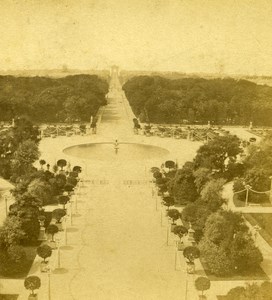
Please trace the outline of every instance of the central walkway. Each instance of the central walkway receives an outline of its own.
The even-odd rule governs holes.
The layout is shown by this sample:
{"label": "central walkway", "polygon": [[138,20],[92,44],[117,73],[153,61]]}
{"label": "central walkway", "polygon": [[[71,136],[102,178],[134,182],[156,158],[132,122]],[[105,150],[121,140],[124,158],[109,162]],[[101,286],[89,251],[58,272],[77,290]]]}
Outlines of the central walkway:
{"label": "central walkway", "polygon": [[[151,188],[147,183],[147,170],[141,162],[134,161],[129,164],[117,162],[110,162],[105,168],[94,166],[88,171],[90,178],[102,177],[107,180],[105,185],[89,185],[86,189],[86,198],[82,206],[82,210],[85,214],[81,233],[82,247],[77,256],[79,270],[71,282],[70,289],[74,299],[117,299],[149,299],[147,300],[185,299],[185,271],[175,271],[174,266],[175,255],[174,247],[166,246],[166,228],[160,228],[160,215],[155,212],[155,205],[151,195]],[[132,120],[129,119],[132,115],[120,86],[117,76],[113,76],[109,96],[109,103],[103,111],[98,133],[113,140],[122,140],[132,133]],[[144,184],[134,185],[123,184],[126,179],[140,180]]]}

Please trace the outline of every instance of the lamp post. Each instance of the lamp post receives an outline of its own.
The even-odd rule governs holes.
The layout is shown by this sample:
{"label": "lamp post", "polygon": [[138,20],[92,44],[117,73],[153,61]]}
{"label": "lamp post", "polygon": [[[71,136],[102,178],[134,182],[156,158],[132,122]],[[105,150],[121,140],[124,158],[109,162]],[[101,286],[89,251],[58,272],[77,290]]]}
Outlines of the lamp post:
{"label": "lamp post", "polygon": [[48,280],[48,300],[51,300],[51,269],[49,265],[47,270]]}
{"label": "lamp post", "polygon": [[269,199],[272,204],[272,176],[269,177],[271,181],[270,192]]}
{"label": "lamp post", "polygon": [[64,229],[64,244],[66,247],[67,243],[67,216],[64,216],[64,220],[65,224]]}
{"label": "lamp post", "polygon": [[250,191],[251,187],[250,185],[245,185],[246,193],[245,205],[247,208],[249,195],[249,189]]}
{"label": "lamp post", "polygon": [[7,206],[8,199],[6,195],[4,196],[5,202],[5,206],[6,218],[8,214],[8,204]]}
{"label": "lamp post", "polygon": [[57,268],[60,269],[60,238],[58,237],[55,238],[57,245]]}

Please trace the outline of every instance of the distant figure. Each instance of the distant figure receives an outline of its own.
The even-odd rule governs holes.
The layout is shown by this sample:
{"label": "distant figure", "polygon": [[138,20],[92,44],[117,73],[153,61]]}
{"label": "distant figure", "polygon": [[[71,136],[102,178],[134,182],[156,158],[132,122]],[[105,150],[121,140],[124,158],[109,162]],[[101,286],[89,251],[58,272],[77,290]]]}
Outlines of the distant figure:
{"label": "distant figure", "polygon": [[114,147],[116,155],[118,153],[119,145],[118,140],[115,140]]}

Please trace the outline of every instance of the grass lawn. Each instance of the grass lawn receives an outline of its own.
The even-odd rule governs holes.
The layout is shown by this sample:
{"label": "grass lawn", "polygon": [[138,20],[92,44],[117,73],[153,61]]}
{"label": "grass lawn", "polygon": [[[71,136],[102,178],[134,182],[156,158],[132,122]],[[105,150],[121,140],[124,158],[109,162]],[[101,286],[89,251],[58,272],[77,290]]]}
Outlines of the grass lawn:
{"label": "grass lawn", "polygon": [[268,213],[263,214],[259,213],[251,213],[249,214],[243,214],[246,220],[253,226],[257,225],[261,227],[261,229],[259,232],[259,233],[272,248],[272,214]]}
{"label": "grass lawn", "polygon": [[208,267],[204,259],[202,258],[200,258],[201,263],[203,267],[207,277],[212,281],[242,281],[251,280],[249,281],[256,280],[269,280],[269,278],[260,266],[254,270],[247,271],[246,273],[238,274],[234,274],[231,276],[217,276],[213,274],[209,271]]}
{"label": "grass lawn", "polygon": [[[23,272],[14,275],[6,276],[0,274],[0,278],[4,278],[9,279],[7,278],[17,279],[21,279],[27,277],[28,274],[35,258],[36,256],[36,250],[37,248],[40,244],[40,242],[36,242],[38,243],[34,246],[35,245],[29,246],[24,246],[24,249],[26,253],[26,261],[25,268],[21,271]],[[13,299],[12,297],[11,299]]]}
{"label": "grass lawn", "polygon": [[[239,198],[237,194],[234,194],[233,199],[233,201],[236,207],[245,207],[245,201],[243,201],[239,200]],[[264,201],[263,201],[259,203],[261,205],[259,206],[266,207],[271,207],[272,205],[270,201],[268,200]],[[249,205],[250,207],[250,203],[251,203],[249,200]],[[255,204],[257,204],[256,202]]]}
{"label": "grass lawn", "polygon": [[11,294],[0,294],[0,300],[17,300],[19,295]]}
{"label": "grass lawn", "polygon": [[219,300],[226,300],[227,298],[227,296],[218,295],[217,298]]}

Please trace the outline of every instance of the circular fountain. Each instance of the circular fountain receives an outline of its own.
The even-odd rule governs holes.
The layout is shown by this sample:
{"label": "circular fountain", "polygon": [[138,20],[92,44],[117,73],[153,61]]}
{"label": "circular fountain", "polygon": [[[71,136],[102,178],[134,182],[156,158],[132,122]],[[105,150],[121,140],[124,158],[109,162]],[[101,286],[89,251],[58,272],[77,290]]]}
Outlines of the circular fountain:
{"label": "circular fountain", "polygon": [[64,153],[68,155],[84,159],[107,161],[117,160],[124,161],[138,161],[149,160],[166,157],[169,153],[169,151],[163,148],[156,146],[134,143],[116,142],[119,144],[113,143],[109,143],[105,142],[103,143],[94,143],[82,144],[68,147],[63,150]]}

